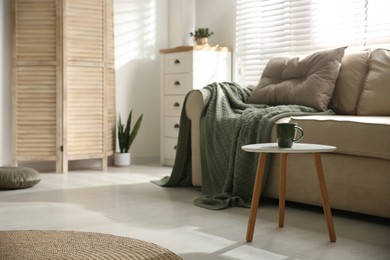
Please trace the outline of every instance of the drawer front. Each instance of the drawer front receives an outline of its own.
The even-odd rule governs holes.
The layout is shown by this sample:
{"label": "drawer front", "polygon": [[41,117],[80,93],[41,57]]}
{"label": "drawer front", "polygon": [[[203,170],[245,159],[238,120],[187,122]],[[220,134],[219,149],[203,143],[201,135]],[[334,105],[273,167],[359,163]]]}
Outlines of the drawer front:
{"label": "drawer front", "polygon": [[181,94],[185,95],[187,93],[191,90],[192,90],[192,75],[188,73],[184,73],[180,74],[166,74],[164,77],[164,93],[167,94]]}
{"label": "drawer front", "polygon": [[173,53],[165,54],[164,59],[164,72],[167,73],[187,73],[191,72],[192,64],[192,52],[179,52],[177,53]]}
{"label": "drawer front", "polygon": [[165,117],[164,120],[164,136],[167,137],[173,137],[177,138],[178,136],[180,125],[180,117]]}
{"label": "drawer front", "polygon": [[181,112],[184,102],[185,96],[164,96],[164,115],[167,116],[180,116]]}
{"label": "drawer front", "polygon": [[164,158],[169,159],[175,159],[177,146],[177,138],[164,138]]}

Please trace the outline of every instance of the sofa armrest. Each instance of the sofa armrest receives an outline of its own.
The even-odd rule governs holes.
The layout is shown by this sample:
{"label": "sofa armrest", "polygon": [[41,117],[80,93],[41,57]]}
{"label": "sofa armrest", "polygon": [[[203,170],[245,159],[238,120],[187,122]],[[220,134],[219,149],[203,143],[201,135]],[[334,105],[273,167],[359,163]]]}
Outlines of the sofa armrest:
{"label": "sofa armrest", "polygon": [[202,174],[200,152],[200,120],[201,116],[204,106],[204,101],[203,96],[201,91],[197,90],[193,90],[188,93],[186,102],[185,107],[185,112],[187,117],[191,122],[191,142],[192,176],[192,182],[193,186],[202,186]]}

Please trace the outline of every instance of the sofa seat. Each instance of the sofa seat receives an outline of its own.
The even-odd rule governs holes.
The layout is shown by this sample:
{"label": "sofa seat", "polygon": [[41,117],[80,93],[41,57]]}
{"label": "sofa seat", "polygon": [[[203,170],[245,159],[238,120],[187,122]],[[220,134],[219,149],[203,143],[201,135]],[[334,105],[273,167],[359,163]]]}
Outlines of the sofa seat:
{"label": "sofa seat", "polygon": [[[314,115],[312,116],[295,116],[281,119],[278,123],[287,121],[296,123],[303,128],[305,134],[301,142],[323,144],[336,146],[337,150],[332,153],[323,153],[322,158],[329,197],[332,208],[385,217],[390,217],[390,207],[387,200],[390,195],[389,185],[390,169],[390,117],[386,116],[325,115]],[[311,154],[290,154],[287,163],[287,174],[286,199],[290,201],[320,206],[321,202],[315,170],[315,166]],[[263,195],[270,198],[279,198],[279,192],[280,156],[274,155],[271,161],[271,169]],[[271,141],[276,142],[276,127],[274,126],[271,136]]]}
{"label": "sofa seat", "polygon": [[349,155],[362,156],[383,159],[390,159],[390,117],[380,116],[358,116],[336,115],[320,115],[318,116],[306,116],[292,117],[291,122],[298,123],[304,130],[305,135],[301,142],[308,143],[314,143],[332,145],[337,147],[336,153]]}

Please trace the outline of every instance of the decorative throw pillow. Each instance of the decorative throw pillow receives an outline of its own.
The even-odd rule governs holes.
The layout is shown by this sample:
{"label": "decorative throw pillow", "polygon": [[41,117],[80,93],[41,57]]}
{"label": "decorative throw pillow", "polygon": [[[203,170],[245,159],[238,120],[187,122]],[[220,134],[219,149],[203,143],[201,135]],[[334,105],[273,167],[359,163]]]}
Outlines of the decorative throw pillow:
{"label": "decorative throw pillow", "polygon": [[369,64],[370,50],[366,50],[362,51],[358,51],[347,53],[344,55],[337,80],[336,79],[335,88],[333,94],[328,106],[338,114],[353,115],[357,115],[357,105],[359,101],[366,79],[369,68]]}
{"label": "decorative throw pillow", "polygon": [[369,62],[369,70],[366,77],[361,95],[358,103],[357,110],[357,115],[366,116],[390,116],[390,104],[389,100],[390,96],[390,50],[388,49],[379,48],[372,51],[370,55]]}
{"label": "decorative throw pillow", "polygon": [[38,183],[41,180],[39,172],[31,168],[25,167],[0,167],[0,189],[21,189],[31,187]]}
{"label": "decorative throw pillow", "polygon": [[250,95],[249,100],[250,103],[273,105],[286,105],[291,104],[302,105],[314,108],[320,111],[325,111],[332,96],[341,63],[346,47],[342,47],[334,49],[316,52],[303,58],[295,57],[280,57],[272,58],[267,64],[263,72],[259,83]]}

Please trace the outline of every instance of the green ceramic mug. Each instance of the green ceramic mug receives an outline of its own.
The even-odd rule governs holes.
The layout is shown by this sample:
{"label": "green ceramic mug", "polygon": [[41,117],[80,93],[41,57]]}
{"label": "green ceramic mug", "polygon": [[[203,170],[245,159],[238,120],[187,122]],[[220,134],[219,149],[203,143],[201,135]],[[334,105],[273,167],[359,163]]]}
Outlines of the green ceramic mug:
{"label": "green ceramic mug", "polygon": [[[304,134],[304,133],[303,129],[296,124],[294,123],[280,123],[276,125],[277,137],[277,142],[279,147],[282,148],[290,148],[292,147],[294,142],[298,142],[299,141],[303,138]],[[300,137],[296,138],[297,129],[300,133]]]}

